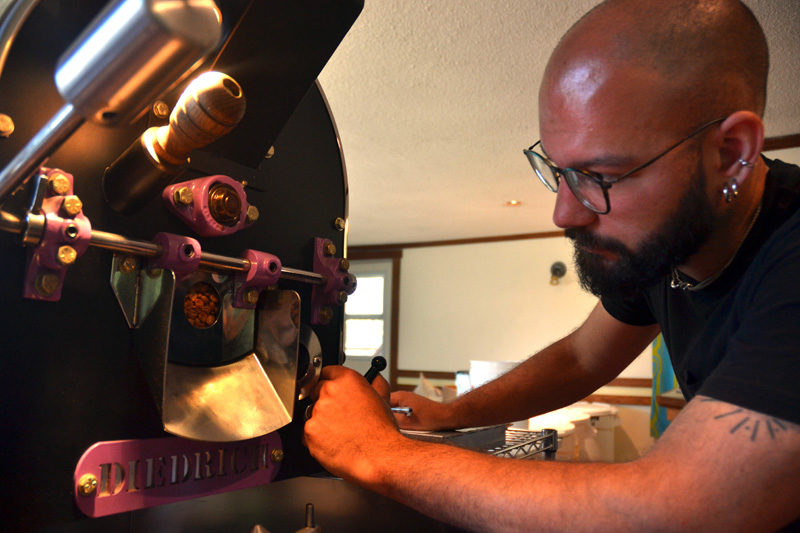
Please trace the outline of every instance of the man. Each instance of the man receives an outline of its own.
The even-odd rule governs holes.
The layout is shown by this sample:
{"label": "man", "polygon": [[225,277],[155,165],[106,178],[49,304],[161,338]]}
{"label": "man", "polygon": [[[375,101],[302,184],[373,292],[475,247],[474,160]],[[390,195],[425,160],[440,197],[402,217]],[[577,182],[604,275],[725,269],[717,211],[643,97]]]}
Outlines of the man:
{"label": "man", "polygon": [[768,58],[764,35],[750,11],[737,0],[646,1],[610,0],[593,9],[569,30],[549,59],[539,95],[541,141],[525,152],[539,177],[557,192],[554,220],[574,242],[581,281],[602,298],[582,326],[497,380],[442,406],[405,392],[392,394],[391,404],[413,406],[414,416],[397,418],[402,427],[436,429],[485,425],[526,418],[580,400],[613,378],[662,331],[683,390],[690,401],[649,453],[634,462],[617,464],[516,461],[404,438],[398,431],[385,403],[359,374],[337,366],[324,369],[304,438],[312,454],[330,471],[440,519],[476,530],[775,530],[800,518],[800,393],[798,388],[800,303],[800,168],[760,158]]}

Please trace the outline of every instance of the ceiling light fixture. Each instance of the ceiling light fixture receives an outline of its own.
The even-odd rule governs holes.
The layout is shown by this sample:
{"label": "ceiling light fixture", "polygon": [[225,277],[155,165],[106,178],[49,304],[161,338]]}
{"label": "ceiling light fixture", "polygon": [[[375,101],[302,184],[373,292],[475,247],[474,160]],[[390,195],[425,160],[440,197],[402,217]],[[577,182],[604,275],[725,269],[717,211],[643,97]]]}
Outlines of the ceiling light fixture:
{"label": "ceiling light fixture", "polygon": [[505,202],[505,206],[508,207],[518,207],[522,205],[522,201],[518,200],[509,200]]}

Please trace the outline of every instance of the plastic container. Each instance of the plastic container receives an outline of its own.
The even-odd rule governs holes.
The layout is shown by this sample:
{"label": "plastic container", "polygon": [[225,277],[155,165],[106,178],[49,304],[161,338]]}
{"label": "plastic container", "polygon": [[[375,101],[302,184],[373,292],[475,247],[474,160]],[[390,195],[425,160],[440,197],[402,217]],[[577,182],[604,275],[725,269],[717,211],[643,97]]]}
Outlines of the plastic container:
{"label": "plastic container", "polygon": [[594,439],[596,436],[596,431],[591,424],[591,416],[582,410],[577,408],[566,407],[553,412],[556,413],[561,413],[564,418],[568,420],[574,425],[575,429],[576,460],[583,461],[588,460],[585,450],[585,444],[587,439]]}
{"label": "plastic container", "polygon": [[577,459],[578,455],[578,444],[575,433],[575,425],[566,418],[565,413],[561,413],[556,411],[556,412],[547,413],[528,419],[528,430],[533,431],[541,431],[544,429],[555,429],[558,433],[558,449],[556,455],[556,460],[561,461],[573,461]]}
{"label": "plastic container", "polygon": [[584,440],[580,460],[590,461],[615,462],[615,444],[614,435],[615,429],[618,424],[618,408],[606,403],[578,402],[568,407],[581,411],[590,416],[590,422],[593,434]]}

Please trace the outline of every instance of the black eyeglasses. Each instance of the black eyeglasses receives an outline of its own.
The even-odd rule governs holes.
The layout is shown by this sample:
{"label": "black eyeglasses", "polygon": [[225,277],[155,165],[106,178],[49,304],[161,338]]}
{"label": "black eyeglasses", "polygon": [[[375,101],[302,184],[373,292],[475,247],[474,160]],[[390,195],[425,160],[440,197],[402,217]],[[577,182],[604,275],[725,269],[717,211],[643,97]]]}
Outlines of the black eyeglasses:
{"label": "black eyeglasses", "polygon": [[585,207],[598,214],[606,214],[610,212],[610,204],[608,191],[613,184],[637,172],[650,165],[686,141],[690,139],[712,125],[722,122],[725,118],[720,118],[704,124],[679,141],[673,144],[648,161],[621,175],[613,178],[608,178],[598,173],[586,170],[569,168],[561,168],[555,165],[548,157],[533,150],[542,141],[538,141],[524,152],[539,179],[551,192],[558,192],[560,177],[564,177],[572,193]]}

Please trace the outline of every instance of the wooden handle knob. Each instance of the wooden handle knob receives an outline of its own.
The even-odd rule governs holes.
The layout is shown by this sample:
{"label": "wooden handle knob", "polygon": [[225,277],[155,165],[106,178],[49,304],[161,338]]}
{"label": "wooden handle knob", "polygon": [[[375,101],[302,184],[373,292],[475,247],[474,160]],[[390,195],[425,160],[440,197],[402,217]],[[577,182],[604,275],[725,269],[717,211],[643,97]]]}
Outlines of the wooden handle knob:
{"label": "wooden handle knob", "polygon": [[190,83],[181,95],[170,116],[170,125],[158,128],[154,148],[159,158],[172,165],[183,165],[191,150],[205,146],[231,131],[239,123],[245,111],[245,100],[242,89],[234,79],[222,73],[211,71],[203,74]]}

